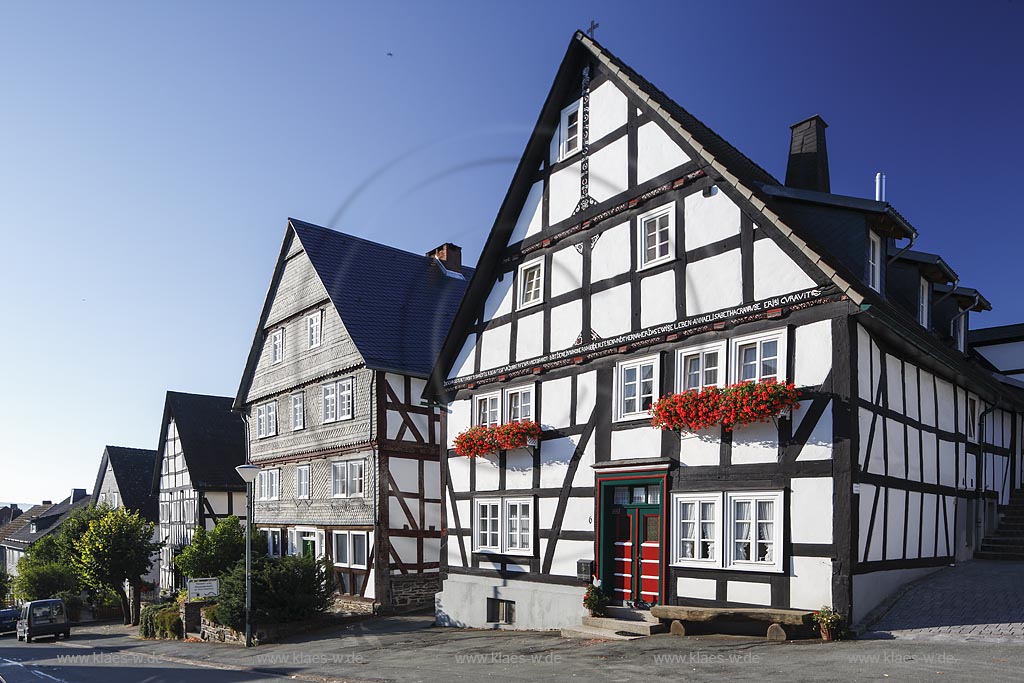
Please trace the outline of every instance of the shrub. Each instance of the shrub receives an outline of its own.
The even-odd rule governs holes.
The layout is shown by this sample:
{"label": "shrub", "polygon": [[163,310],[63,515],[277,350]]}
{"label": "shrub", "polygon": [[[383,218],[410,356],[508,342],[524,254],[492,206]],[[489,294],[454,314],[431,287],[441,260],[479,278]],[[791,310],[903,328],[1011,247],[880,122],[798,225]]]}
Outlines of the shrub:
{"label": "shrub", "polygon": [[183,626],[180,617],[179,609],[175,603],[169,606],[166,606],[156,614],[154,620],[156,628],[157,637],[169,639],[180,639],[183,635]]}
{"label": "shrub", "polygon": [[167,605],[161,604],[154,604],[143,607],[140,614],[140,636],[144,638],[157,638],[156,615],[165,609]]}
{"label": "shrub", "polygon": [[204,617],[211,622],[217,625],[223,625],[219,617],[218,608],[218,604],[212,604],[202,608],[201,612]]}
{"label": "shrub", "polygon": [[78,591],[69,590],[58,592],[54,597],[62,599],[65,604],[68,616],[71,621],[78,621],[81,615],[81,610],[84,604],[82,597]]}
{"label": "shrub", "polygon": [[[254,560],[252,570],[253,611],[252,618],[254,624],[265,624],[305,620],[329,606],[334,588],[333,569],[325,560],[318,561],[307,556],[289,556],[281,558],[264,557]],[[232,571],[222,576],[216,613],[218,621],[237,630],[243,630],[245,625],[245,572],[243,563],[239,563]]]}
{"label": "shrub", "polygon": [[56,562],[36,562],[31,555],[25,555],[18,561],[18,573],[13,582],[14,596],[20,600],[26,601],[53,598],[63,591],[79,591],[79,580],[73,569],[69,565]]}

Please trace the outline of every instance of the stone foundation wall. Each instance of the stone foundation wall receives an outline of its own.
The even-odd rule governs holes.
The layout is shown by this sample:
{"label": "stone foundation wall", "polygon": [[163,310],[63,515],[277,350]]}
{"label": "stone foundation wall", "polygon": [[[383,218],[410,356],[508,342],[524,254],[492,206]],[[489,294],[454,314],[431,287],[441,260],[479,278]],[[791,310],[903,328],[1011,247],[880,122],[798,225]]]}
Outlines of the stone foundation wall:
{"label": "stone foundation wall", "polygon": [[434,605],[435,594],[441,591],[440,573],[425,573],[423,574],[395,575],[390,577],[390,602],[384,609],[390,612],[407,611]]}
{"label": "stone foundation wall", "polygon": [[[277,642],[291,636],[328,627],[358,619],[363,617],[348,614],[328,613],[322,613],[306,621],[253,626],[253,640],[255,645]],[[237,631],[228,626],[216,624],[209,620],[203,611],[201,618],[200,638],[205,641],[229,643],[245,646],[245,631]]]}

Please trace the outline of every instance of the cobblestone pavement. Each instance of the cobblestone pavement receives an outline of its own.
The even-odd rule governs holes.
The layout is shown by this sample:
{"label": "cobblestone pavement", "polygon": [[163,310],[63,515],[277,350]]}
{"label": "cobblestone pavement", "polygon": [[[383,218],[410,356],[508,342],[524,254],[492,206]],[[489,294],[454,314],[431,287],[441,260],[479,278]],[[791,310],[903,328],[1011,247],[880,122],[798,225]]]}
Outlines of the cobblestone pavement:
{"label": "cobblestone pavement", "polygon": [[1024,562],[973,560],[942,570],[918,583],[896,601],[890,610],[872,626],[870,637],[890,636],[896,638],[963,641],[968,640],[1003,642],[1024,640]]}

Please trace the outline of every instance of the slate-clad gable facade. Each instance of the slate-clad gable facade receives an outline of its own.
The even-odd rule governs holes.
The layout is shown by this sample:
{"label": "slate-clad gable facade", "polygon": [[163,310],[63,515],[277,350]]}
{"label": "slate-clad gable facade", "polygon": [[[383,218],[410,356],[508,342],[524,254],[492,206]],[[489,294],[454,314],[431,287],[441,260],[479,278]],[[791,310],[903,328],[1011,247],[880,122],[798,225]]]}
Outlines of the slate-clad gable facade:
{"label": "slate-clad gable facade", "polygon": [[[401,609],[429,603],[439,588],[439,551],[441,534],[438,409],[420,404],[425,382],[472,270],[448,260],[447,266],[433,256],[418,256],[291,218],[234,407],[247,418],[250,461],[264,468],[256,484],[255,522],[268,539],[272,552],[283,554],[309,553],[328,557],[334,565],[340,592],[350,609]],[[446,245],[452,259],[457,247]]]}
{"label": "slate-clad gable facade", "polygon": [[[1020,486],[1019,396],[964,356],[941,325],[923,327],[907,312],[899,277],[887,282],[889,251],[905,248],[918,232],[888,204],[782,185],[589,38],[577,33],[565,57],[432,376],[432,394],[445,402],[445,583],[436,603],[438,623],[479,627],[554,628],[578,625],[585,580],[593,570],[614,603],[750,605],[815,609],[826,603],[857,620],[899,584],[969,553],[975,540],[965,533],[966,513],[986,494],[1005,504],[1010,490]],[[799,410],[729,431],[718,425],[695,434],[654,430],[647,408],[658,397],[690,388],[766,379],[793,382],[803,394]],[[531,396],[531,413],[544,430],[538,445],[469,458],[455,454],[454,438],[472,426],[517,420],[523,396]],[[939,301],[963,319],[979,302],[956,296]],[[824,156],[824,122],[817,116],[804,124],[821,127],[813,151]],[[525,276],[536,263],[541,274],[539,302]],[[801,186],[828,189],[827,181],[801,174]],[[987,409],[996,428],[980,431],[979,414]],[[805,172],[822,166],[815,160],[799,159]],[[580,111],[581,130],[565,114]]]}

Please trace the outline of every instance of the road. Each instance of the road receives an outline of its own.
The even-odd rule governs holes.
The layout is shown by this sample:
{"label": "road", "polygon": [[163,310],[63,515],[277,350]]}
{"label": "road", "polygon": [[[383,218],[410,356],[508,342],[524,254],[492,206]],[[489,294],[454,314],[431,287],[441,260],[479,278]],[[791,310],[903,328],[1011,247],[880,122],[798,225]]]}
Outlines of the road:
{"label": "road", "polygon": [[18,642],[12,634],[0,637],[0,681],[7,683],[186,683],[280,683],[281,677],[206,665],[199,666],[185,662],[173,662],[163,658],[156,658],[143,652],[132,652],[103,647],[101,639],[90,636],[89,642],[79,644],[74,637],[68,642],[45,638],[29,644]]}

